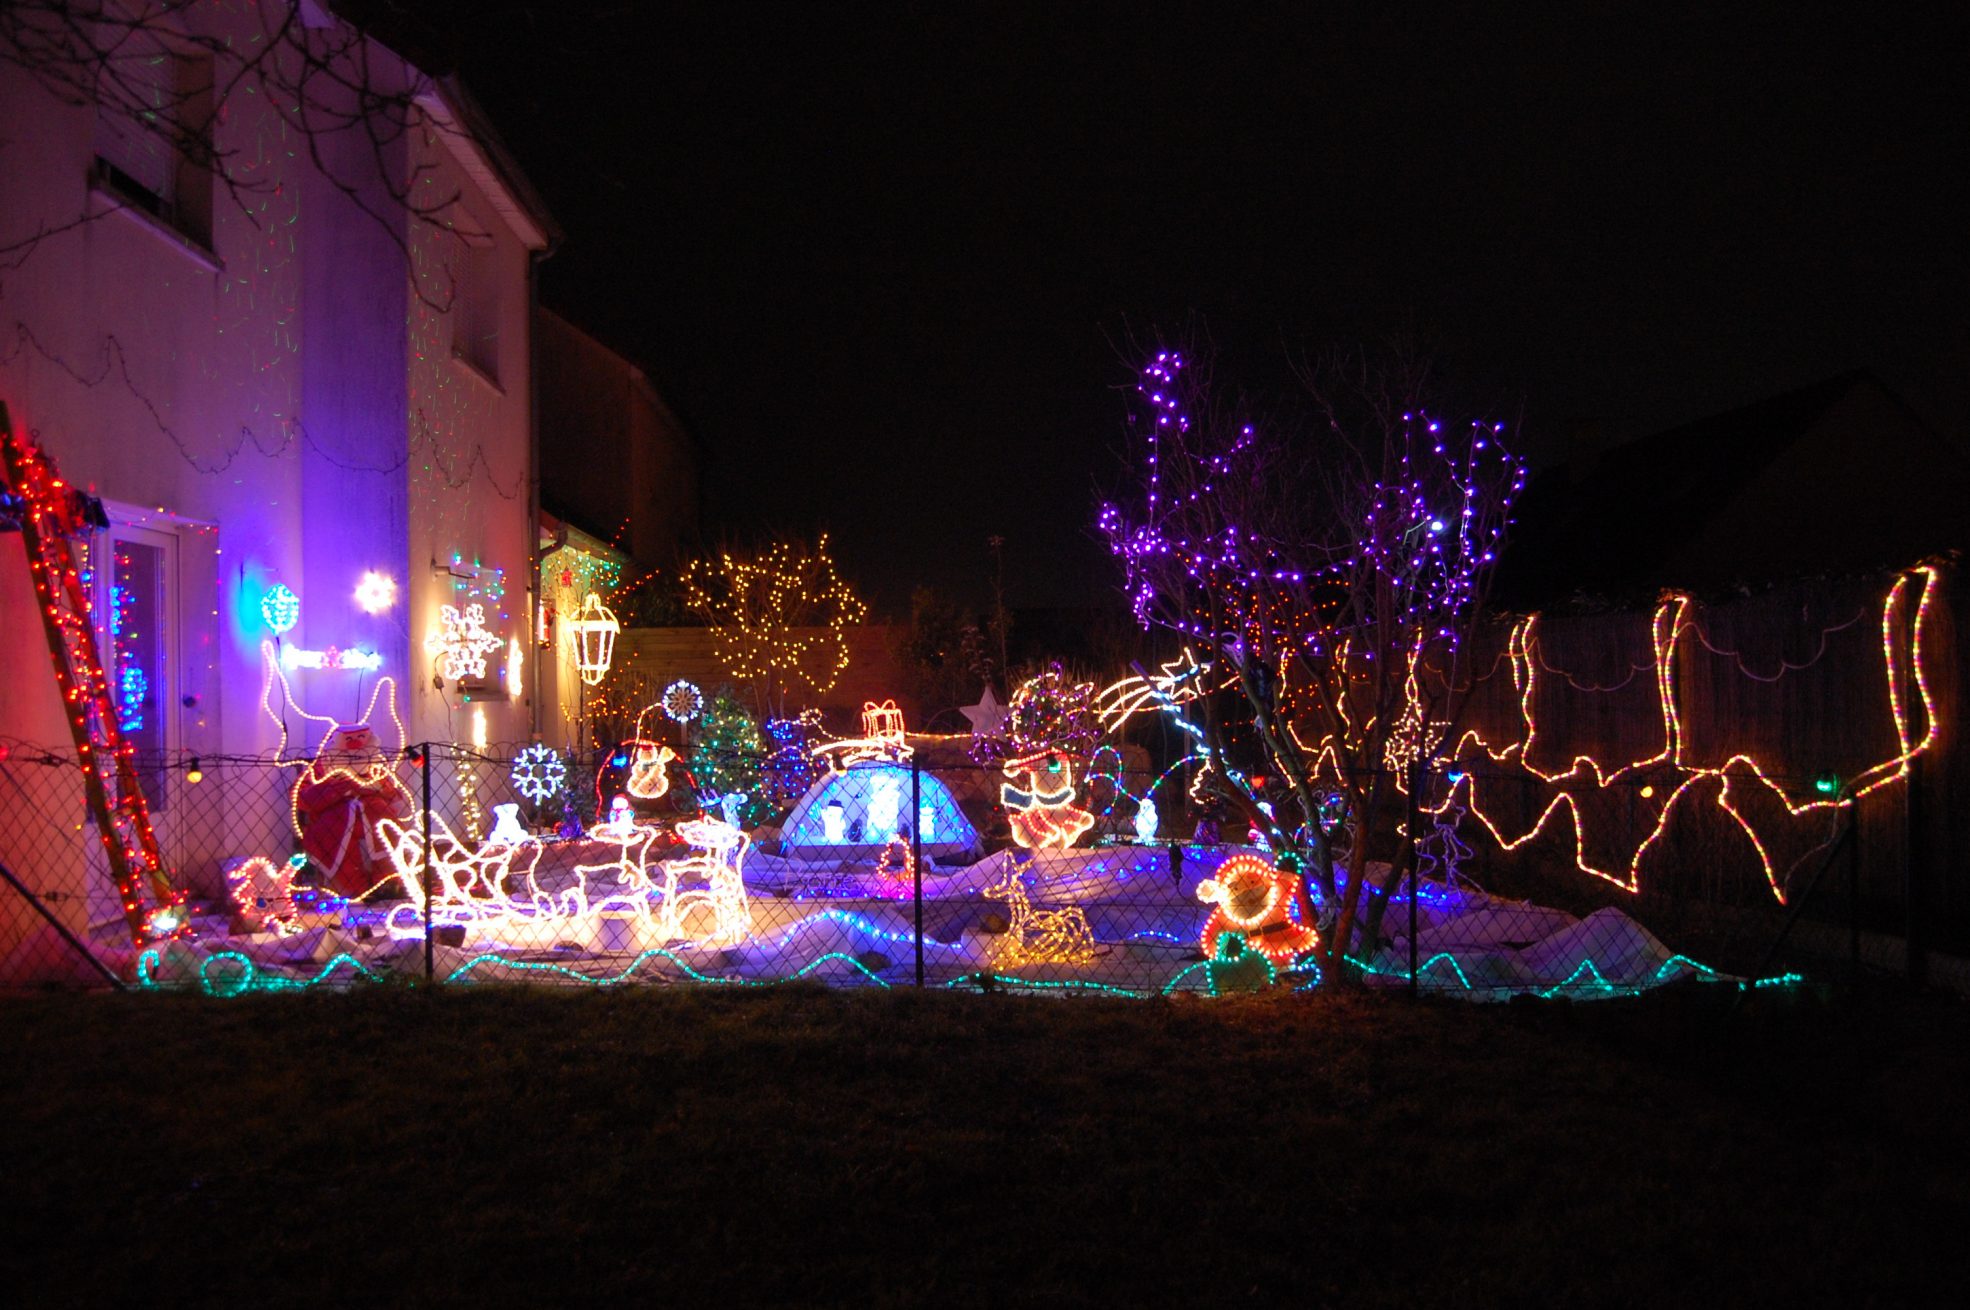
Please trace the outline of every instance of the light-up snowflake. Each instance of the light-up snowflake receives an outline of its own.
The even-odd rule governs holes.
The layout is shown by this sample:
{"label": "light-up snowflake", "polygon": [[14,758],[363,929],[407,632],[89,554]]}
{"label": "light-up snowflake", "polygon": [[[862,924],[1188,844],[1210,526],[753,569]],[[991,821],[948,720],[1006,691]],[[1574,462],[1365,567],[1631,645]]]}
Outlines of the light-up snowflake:
{"label": "light-up snowflake", "polygon": [[541,743],[534,743],[521,750],[514,759],[510,775],[516,792],[531,803],[542,804],[560,791],[566,781],[566,764],[554,749]]}
{"label": "light-up snowflake", "polygon": [[666,715],[679,724],[688,723],[699,716],[703,709],[704,699],[702,692],[697,686],[687,680],[679,679],[668,686],[662,695],[661,704]]}
{"label": "light-up snowflake", "polygon": [[438,658],[440,675],[447,680],[479,679],[485,676],[488,653],[504,645],[501,639],[486,630],[483,604],[472,603],[462,613],[455,607],[446,604],[441,610],[439,629],[427,635],[423,647]]}

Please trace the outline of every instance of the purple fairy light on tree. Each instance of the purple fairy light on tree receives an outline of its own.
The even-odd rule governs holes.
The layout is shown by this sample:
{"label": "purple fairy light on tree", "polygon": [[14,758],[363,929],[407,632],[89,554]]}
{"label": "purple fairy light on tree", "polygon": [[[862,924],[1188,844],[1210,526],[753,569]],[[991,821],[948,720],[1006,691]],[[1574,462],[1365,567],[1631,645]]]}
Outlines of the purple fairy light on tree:
{"label": "purple fairy light on tree", "polygon": [[[1411,854],[1399,827],[1409,764],[1436,751],[1468,674],[1465,652],[1526,473],[1495,420],[1451,421],[1433,402],[1429,368],[1411,357],[1377,362],[1359,354],[1335,355],[1299,371],[1311,402],[1293,414],[1261,412],[1248,397],[1217,384],[1208,355],[1169,347],[1150,354],[1139,374],[1124,485],[1130,493],[1100,506],[1097,524],[1123,568],[1124,589],[1138,623],[1173,631],[1202,648],[1236,681],[1239,708],[1210,716],[1201,735],[1212,781],[1288,862],[1304,862],[1324,909],[1323,972],[1378,934],[1382,911]],[[1370,847],[1399,852],[1383,882],[1337,876],[1336,869],[1366,869]],[[1261,810],[1251,775],[1279,781],[1265,796],[1275,812]]]}

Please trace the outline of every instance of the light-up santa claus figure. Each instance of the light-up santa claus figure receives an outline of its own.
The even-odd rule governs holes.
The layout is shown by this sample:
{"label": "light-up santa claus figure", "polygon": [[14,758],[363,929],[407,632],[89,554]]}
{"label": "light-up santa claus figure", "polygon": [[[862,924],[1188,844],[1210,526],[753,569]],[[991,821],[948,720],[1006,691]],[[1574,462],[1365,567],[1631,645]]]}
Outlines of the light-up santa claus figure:
{"label": "light-up santa claus figure", "polygon": [[300,827],[302,851],[327,886],[342,895],[355,896],[365,893],[392,872],[385,846],[375,830],[379,819],[408,820],[414,809],[412,798],[394,770],[394,760],[380,748],[375,731],[366,723],[331,727],[294,788],[293,805]]}

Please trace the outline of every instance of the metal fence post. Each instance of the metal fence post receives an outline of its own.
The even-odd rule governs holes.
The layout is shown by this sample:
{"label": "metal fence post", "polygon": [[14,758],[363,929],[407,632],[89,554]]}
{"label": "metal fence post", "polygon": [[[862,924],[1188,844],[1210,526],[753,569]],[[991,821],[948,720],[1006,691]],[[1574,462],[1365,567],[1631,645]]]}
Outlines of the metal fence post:
{"label": "metal fence post", "polygon": [[1849,912],[1849,984],[1857,987],[1860,981],[1861,955],[1860,899],[1862,850],[1858,812],[1849,815],[1852,823],[1852,838],[1849,851],[1848,878]]}
{"label": "metal fence post", "polygon": [[920,989],[924,984],[923,895],[923,857],[921,835],[921,764],[913,754],[911,761],[911,817],[910,824],[913,878],[913,899],[914,983]]}
{"label": "metal fence post", "polygon": [[1927,916],[1930,848],[1927,841],[1921,797],[1923,786],[1922,755],[1907,760],[1904,803],[1904,886],[1905,977],[1912,986],[1920,988],[1928,983],[1928,925]]}
{"label": "metal fence post", "polygon": [[1425,771],[1420,759],[1410,762],[1406,825],[1409,841],[1408,965],[1409,975],[1408,990],[1412,998],[1419,995],[1418,960],[1418,906],[1420,859],[1421,789]]}
{"label": "metal fence post", "polygon": [[433,939],[431,870],[432,864],[431,761],[431,744],[427,741],[421,747],[422,771],[422,864],[420,879],[423,899],[424,969],[427,983],[434,979],[434,944]]}

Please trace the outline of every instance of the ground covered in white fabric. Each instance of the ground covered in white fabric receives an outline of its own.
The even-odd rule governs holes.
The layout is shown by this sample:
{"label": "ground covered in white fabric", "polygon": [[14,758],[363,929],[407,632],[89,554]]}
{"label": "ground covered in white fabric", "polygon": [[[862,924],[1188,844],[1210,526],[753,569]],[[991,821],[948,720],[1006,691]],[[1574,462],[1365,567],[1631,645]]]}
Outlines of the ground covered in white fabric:
{"label": "ground covered in white fabric", "polygon": [[[692,886],[702,869],[675,861],[649,865],[650,878],[628,881],[564,848],[535,865],[524,890],[438,905],[429,957],[432,977],[441,981],[531,981],[594,985],[669,981],[754,986],[804,979],[840,985],[911,986],[917,978],[916,912],[905,867],[796,859],[750,850],[741,861],[742,898]],[[925,986],[1146,995],[1318,984],[1312,961],[1208,961],[1198,939],[1210,909],[1197,891],[1239,847],[1115,846],[1060,852],[1000,851],[965,866],[926,861],[922,910],[922,967]],[[1471,886],[1423,881],[1415,908],[1417,981],[1426,990],[1486,1001],[1528,994],[1593,999],[1628,995],[1684,978],[1717,979],[1716,972],[1675,952],[1617,909],[1605,908],[1582,919],[1559,910],[1492,896]],[[234,932],[237,923],[216,914],[194,921],[195,935],[131,962],[144,984],[230,992],[338,985],[362,978],[424,973],[427,956],[420,905],[321,903],[292,934]],[[1397,894],[1384,923],[1385,947],[1357,964],[1372,985],[1408,986],[1412,959],[1407,894]],[[1084,958],[1049,961],[1042,937],[1047,915],[1077,916],[1085,922]],[[1025,914],[1010,912],[1008,877],[1025,892]]]}

